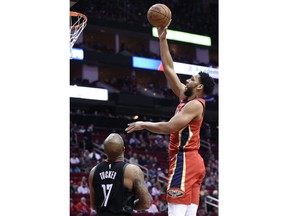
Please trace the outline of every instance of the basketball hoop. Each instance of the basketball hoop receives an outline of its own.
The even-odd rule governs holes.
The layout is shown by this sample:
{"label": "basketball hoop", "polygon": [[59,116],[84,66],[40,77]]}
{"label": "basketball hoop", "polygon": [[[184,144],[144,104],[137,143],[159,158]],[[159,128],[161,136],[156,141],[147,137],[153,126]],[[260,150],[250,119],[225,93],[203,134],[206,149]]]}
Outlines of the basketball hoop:
{"label": "basketball hoop", "polygon": [[86,26],[87,24],[87,19],[86,15],[83,14],[78,12],[70,11],[70,49],[71,51],[73,47],[78,38]]}

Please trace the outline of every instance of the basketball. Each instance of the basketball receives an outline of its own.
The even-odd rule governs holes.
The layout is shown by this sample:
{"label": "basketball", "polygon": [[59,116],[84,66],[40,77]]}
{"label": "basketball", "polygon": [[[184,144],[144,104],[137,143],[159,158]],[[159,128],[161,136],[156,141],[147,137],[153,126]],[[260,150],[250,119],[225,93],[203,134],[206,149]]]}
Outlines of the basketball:
{"label": "basketball", "polygon": [[149,9],[147,13],[147,18],[150,24],[155,27],[166,27],[169,23],[172,17],[171,10],[164,4],[157,3],[157,4],[152,5]]}

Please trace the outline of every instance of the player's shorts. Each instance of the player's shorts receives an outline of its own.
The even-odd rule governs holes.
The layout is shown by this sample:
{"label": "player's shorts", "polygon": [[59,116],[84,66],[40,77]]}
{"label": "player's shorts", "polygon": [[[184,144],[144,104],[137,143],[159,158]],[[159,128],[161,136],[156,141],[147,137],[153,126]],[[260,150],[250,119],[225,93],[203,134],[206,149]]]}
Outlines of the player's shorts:
{"label": "player's shorts", "polygon": [[167,192],[167,203],[175,203],[188,205],[193,204],[199,205],[200,191],[201,185],[203,180],[205,176],[205,167],[203,159],[200,154],[196,151],[190,151],[186,152],[179,152],[175,157],[170,160],[168,179]]}
{"label": "player's shorts", "polygon": [[198,207],[199,206],[194,204],[186,205],[182,204],[168,203],[168,216],[196,216]]}

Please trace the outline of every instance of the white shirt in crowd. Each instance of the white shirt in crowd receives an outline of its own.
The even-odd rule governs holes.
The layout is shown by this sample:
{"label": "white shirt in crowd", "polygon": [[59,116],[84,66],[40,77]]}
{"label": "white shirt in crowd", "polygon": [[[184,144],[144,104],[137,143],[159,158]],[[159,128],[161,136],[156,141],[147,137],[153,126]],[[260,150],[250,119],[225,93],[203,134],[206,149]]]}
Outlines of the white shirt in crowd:
{"label": "white shirt in crowd", "polygon": [[100,160],[101,158],[101,157],[97,152],[93,152],[93,151],[89,154],[89,158],[92,159],[93,157],[93,156],[97,159],[95,160]]}
{"label": "white shirt in crowd", "polygon": [[79,164],[80,162],[79,158],[77,157],[71,157],[70,159],[70,163],[73,164]]}
{"label": "white shirt in crowd", "polygon": [[152,203],[148,209],[146,211],[150,213],[158,213],[159,212],[156,205]]}
{"label": "white shirt in crowd", "polygon": [[80,194],[89,194],[90,192],[89,187],[80,185],[77,189],[77,192]]}

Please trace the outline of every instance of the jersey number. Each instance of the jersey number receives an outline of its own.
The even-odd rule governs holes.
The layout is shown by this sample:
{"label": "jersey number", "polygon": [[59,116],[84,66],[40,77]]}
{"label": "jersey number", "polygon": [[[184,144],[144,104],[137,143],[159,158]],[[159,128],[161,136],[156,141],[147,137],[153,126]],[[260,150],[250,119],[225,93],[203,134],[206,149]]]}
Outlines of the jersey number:
{"label": "jersey number", "polygon": [[102,206],[106,207],[107,205],[107,203],[109,199],[110,193],[112,189],[113,184],[102,184],[103,193],[104,195],[104,199],[102,205]]}

